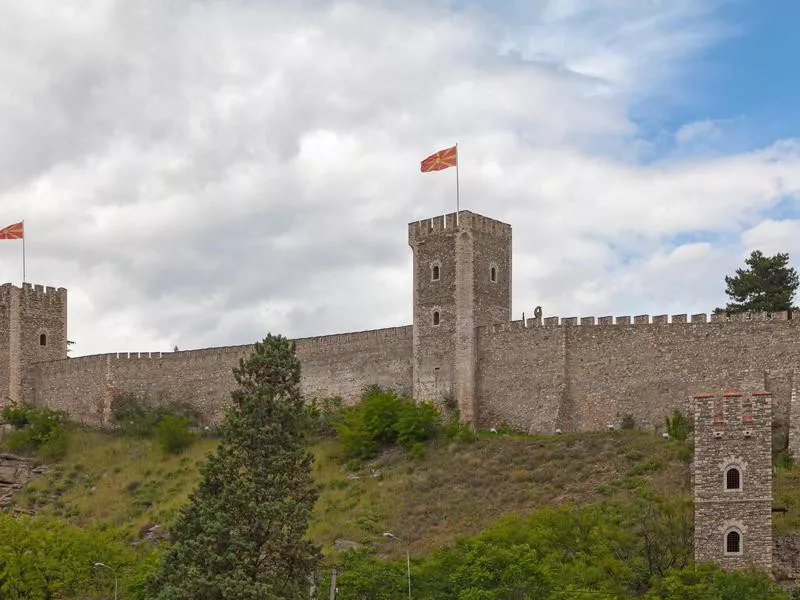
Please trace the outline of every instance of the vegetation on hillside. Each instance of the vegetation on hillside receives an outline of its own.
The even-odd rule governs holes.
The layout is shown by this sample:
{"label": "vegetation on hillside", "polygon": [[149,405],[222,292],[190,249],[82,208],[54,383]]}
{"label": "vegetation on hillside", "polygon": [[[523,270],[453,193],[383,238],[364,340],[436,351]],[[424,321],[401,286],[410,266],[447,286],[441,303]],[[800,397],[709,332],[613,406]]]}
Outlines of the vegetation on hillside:
{"label": "vegetation on hillside", "polygon": [[[338,569],[338,599],[407,597],[406,549],[410,554],[414,597],[453,600],[497,599],[533,597],[551,600],[566,598],[785,598],[789,597],[758,573],[727,574],[711,567],[692,565],[690,473],[690,421],[677,412],[667,419],[671,440],[633,428],[619,431],[532,436],[510,432],[471,432],[430,405],[416,405],[391,390],[367,388],[362,404],[345,408],[334,398],[305,404],[304,422],[313,434],[313,476],[319,491],[307,536],[322,547],[325,559],[316,582],[318,597],[326,597],[330,568]],[[197,482],[204,457],[213,455],[220,441],[202,436],[175,455],[157,441],[152,422],[149,432],[101,432],[69,427],[64,457],[44,478],[31,482],[19,497],[21,506],[35,508],[40,518],[79,531],[92,526],[106,527],[135,550],[131,558],[118,562],[126,597],[145,598],[140,580],[153,569],[166,546],[156,533],[170,526]],[[785,515],[775,515],[776,533],[796,530],[800,512],[799,471],[789,456],[777,455],[775,501],[791,508]],[[91,572],[100,591],[108,574]]]}

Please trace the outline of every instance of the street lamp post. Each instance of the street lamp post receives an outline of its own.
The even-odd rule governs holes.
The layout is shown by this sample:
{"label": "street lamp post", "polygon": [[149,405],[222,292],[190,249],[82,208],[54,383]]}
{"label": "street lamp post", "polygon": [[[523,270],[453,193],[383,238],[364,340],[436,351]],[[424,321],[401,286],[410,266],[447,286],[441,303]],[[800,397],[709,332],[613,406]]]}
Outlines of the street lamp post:
{"label": "street lamp post", "polygon": [[118,594],[118,581],[116,571],[115,569],[101,562],[95,562],[94,565],[96,567],[106,568],[112,571],[114,578],[114,600],[117,600]]}
{"label": "street lamp post", "polygon": [[[409,600],[411,600],[411,583],[410,560],[410,556],[409,551],[408,544],[406,544],[407,569],[408,589],[408,596]],[[397,536],[389,532],[382,533],[384,537],[388,537],[398,541],[402,542],[403,540]]]}

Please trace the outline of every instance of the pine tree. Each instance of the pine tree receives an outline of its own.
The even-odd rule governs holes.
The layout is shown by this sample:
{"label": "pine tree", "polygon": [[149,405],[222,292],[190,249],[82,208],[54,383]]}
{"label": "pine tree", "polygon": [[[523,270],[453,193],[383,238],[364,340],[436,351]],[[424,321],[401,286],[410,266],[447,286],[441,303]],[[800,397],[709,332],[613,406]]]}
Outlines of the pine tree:
{"label": "pine tree", "polygon": [[755,250],[745,262],[749,268],[736,269],[735,276],[725,276],[726,293],[731,299],[724,309],[716,309],[716,312],[738,313],[743,312],[766,312],[789,311],[793,309],[794,296],[799,284],[797,271],[788,265],[790,256],[786,253],[779,253],[773,256],[764,256],[761,251]]}
{"label": "pine tree", "polygon": [[311,477],[312,456],[307,451],[304,438],[305,422],[299,387],[300,367],[294,343],[281,336],[269,335],[233,370],[238,386],[232,393],[233,404],[220,428],[221,442],[201,469],[202,480],[181,512],[171,531],[174,543],[150,581],[151,596],[161,600],[218,600],[293,599],[308,597],[310,576],[319,559],[319,550],[304,537],[317,492]]}

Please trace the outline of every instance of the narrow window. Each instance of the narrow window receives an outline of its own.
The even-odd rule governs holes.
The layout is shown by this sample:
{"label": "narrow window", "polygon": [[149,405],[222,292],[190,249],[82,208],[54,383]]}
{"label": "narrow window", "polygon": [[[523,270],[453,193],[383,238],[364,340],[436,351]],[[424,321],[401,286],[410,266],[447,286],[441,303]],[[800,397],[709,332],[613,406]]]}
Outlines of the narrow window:
{"label": "narrow window", "polygon": [[731,531],[726,534],[726,552],[730,554],[737,554],[741,552],[741,538],[740,534],[736,531]]}
{"label": "narrow window", "polygon": [[440,321],[440,314],[438,311],[434,311],[433,314],[433,325],[439,325]]}
{"label": "narrow window", "polygon": [[726,490],[739,490],[741,487],[741,480],[740,471],[736,468],[730,468],[726,474]]}
{"label": "narrow window", "polygon": [[491,267],[490,273],[490,277],[492,282],[496,282],[497,278],[497,272],[495,267]]}
{"label": "narrow window", "polygon": [[46,334],[45,333],[41,333],[40,336],[39,340],[40,342],[40,346],[46,346],[47,344]]}
{"label": "narrow window", "polygon": [[440,269],[439,265],[433,265],[432,270],[432,280],[439,280],[440,278]]}

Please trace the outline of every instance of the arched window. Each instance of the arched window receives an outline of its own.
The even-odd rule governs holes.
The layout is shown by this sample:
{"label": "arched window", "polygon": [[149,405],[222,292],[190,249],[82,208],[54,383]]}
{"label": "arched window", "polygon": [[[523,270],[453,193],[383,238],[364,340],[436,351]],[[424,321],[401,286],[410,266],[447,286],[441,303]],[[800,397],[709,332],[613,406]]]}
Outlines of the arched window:
{"label": "arched window", "polygon": [[433,325],[439,325],[440,321],[440,315],[439,311],[434,311],[432,317],[432,321]]}
{"label": "arched window", "polygon": [[490,278],[492,282],[496,282],[497,280],[497,271],[496,267],[492,266],[490,270]]}
{"label": "arched window", "polygon": [[725,480],[725,486],[727,490],[737,490],[741,489],[741,475],[739,469],[735,467],[732,467],[727,470]]}
{"label": "arched window", "polygon": [[432,274],[431,276],[432,280],[436,281],[440,279],[440,267],[437,263],[432,266]]}
{"label": "arched window", "polygon": [[39,338],[40,346],[46,346],[47,344],[47,338],[45,333],[41,333]]}
{"label": "arched window", "polygon": [[734,530],[727,533],[725,539],[725,549],[726,553],[731,554],[741,554],[741,536],[739,532]]}

